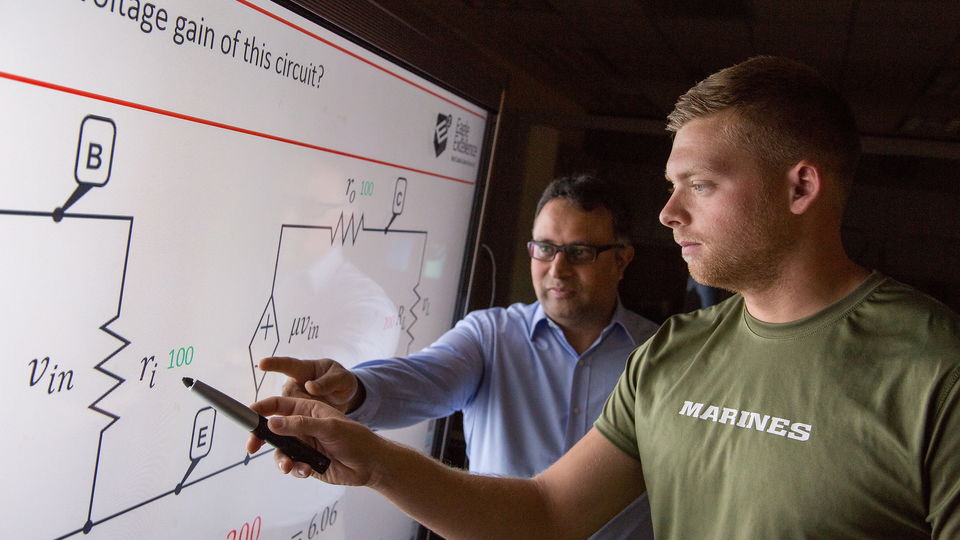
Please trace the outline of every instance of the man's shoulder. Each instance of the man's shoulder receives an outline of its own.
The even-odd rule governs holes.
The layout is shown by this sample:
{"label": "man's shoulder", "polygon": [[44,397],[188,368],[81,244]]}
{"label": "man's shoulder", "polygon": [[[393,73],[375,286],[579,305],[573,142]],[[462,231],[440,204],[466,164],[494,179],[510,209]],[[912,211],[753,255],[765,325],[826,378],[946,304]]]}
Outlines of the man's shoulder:
{"label": "man's shoulder", "polygon": [[656,332],[660,325],[653,321],[631,310],[621,306],[617,311],[615,315],[615,322],[619,322],[628,333],[633,337],[634,341],[638,344],[642,343]]}
{"label": "man's shoulder", "polygon": [[514,326],[519,324],[525,327],[529,327],[536,319],[542,311],[538,309],[540,305],[536,302],[531,304],[521,303],[515,303],[505,307],[494,307],[475,310],[470,312],[464,317],[464,321],[468,321],[472,323],[495,328],[500,328],[506,325]]}
{"label": "man's shoulder", "polygon": [[947,341],[952,341],[955,346],[960,346],[960,316],[943,303],[910,285],[902,283],[890,277],[884,276],[857,307],[853,315],[869,321],[869,325],[878,333],[886,335],[913,332],[925,334],[929,338],[937,336]]}
{"label": "man's shoulder", "polygon": [[902,311],[916,314],[923,313],[928,313],[932,316],[947,319],[956,319],[960,316],[943,303],[914,287],[887,276],[883,276],[866,300],[876,304],[886,311]]}
{"label": "man's shoulder", "polygon": [[743,299],[741,295],[736,294],[714,305],[685,313],[676,314],[668,318],[661,327],[672,332],[681,331],[685,333],[694,333],[713,330],[721,323],[728,320],[732,317],[740,318],[743,314]]}
{"label": "man's shoulder", "polygon": [[735,326],[742,320],[743,310],[743,298],[738,294],[714,305],[686,313],[675,314],[665,320],[648,341],[650,352],[676,348],[678,346],[692,346],[696,343],[713,337],[718,331],[727,332],[731,330],[731,325]]}

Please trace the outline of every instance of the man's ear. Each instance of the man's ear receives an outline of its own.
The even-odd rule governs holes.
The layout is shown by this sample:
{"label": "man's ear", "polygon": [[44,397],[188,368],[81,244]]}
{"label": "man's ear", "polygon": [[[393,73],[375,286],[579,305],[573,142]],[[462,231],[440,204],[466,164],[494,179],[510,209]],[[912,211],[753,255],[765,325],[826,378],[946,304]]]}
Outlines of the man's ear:
{"label": "man's ear", "polygon": [[788,171],[787,176],[790,193],[789,205],[791,212],[797,215],[803,214],[809,210],[813,203],[821,197],[823,192],[823,179],[818,166],[807,161],[800,161]]}
{"label": "man's ear", "polygon": [[635,252],[634,247],[630,245],[619,249],[617,255],[617,261],[620,279],[622,280],[624,276],[624,272],[626,268],[634,258]]}

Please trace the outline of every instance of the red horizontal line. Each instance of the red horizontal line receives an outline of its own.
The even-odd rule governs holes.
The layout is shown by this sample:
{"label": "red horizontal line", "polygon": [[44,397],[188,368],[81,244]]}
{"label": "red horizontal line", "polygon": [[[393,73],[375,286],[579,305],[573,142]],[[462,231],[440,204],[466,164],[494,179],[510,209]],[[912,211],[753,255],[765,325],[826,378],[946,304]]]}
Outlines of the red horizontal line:
{"label": "red horizontal line", "polygon": [[254,5],[247,0],[236,0],[236,1],[300,32],[326,44],[354,58],[417,88],[462,110],[481,119],[485,118],[484,114],[479,113],[440,95],[433,91],[399,75],[321,37],[259,6]]}
{"label": "red horizontal line", "polygon": [[387,166],[452,181],[471,185],[475,182],[396,164],[295,140],[201,118],[107,96],[8,73],[0,71],[0,77],[40,87],[97,100],[187,121],[284,143]]}

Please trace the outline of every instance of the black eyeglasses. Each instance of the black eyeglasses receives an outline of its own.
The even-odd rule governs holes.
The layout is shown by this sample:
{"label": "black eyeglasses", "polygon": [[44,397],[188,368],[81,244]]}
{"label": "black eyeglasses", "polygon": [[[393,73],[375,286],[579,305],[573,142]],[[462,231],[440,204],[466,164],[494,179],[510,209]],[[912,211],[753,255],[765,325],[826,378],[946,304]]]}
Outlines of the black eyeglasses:
{"label": "black eyeglasses", "polygon": [[620,244],[594,245],[586,244],[577,244],[555,245],[547,242],[529,241],[527,244],[529,255],[534,259],[542,261],[553,261],[558,252],[564,252],[566,261],[572,264],[589,264],[595,262],[599,253],[616,248],[622,248],[627,246]]}

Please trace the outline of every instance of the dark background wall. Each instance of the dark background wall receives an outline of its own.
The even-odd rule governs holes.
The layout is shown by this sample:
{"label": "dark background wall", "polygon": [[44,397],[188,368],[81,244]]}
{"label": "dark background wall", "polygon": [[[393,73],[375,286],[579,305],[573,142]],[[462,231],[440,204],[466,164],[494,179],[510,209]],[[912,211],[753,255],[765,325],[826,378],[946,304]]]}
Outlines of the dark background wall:
{"label": "dark background wall", "polygon": [[[684,310],[687,271],[668,229],[658,222],[658,212],[668,197],[662,171],[671,147],[668,136],[604,130],[579,130],[549,129],[542,126],[526,126],[526,141],[521,136],[509,143],[517,147],[548,146],[553,150],[535,150],[541,159],[553,162],[553,168],[541,163],[525,192],[523,184],[494,178],[492,187],[507,184],[509,188],[491,192],[488,218],[481,239],[498,254],[495,305],[535,299],[529,283],[529,262],[522,245],[529,235],[536,194],[554,176],[579,172],[592,172],[618,181],[634,210],[637,257],[620,289],[625,304],[659,322],[667,316]],[[849,255],[860,263],[917,287],[960,312],[960,182],[957,159],[869,153],[863,156],[844,221],[843,236]],[[483,282],[491,278],[489,261],[481,254],[473,299],[475,305],[489,304],[489,289]],[[523,168],[523,162],[512,165]]]}
{"label": "dark background wall", "polygon": [[533,300],[524,242],[528,239],[536,198],[553,177],[579,172],[594,172],[620,181],[637,215],[637,257],[622,288],[625,302],[657,321],[683,309],[686,271],[667,229],[658,224],[657,215],[666,198],[662,173],[670,145],[662,122],[678,95],[708,74],[756,54],[785,55],[812,65],[845,94],[857,117],[866,151],[844,225],[844,240],[853,258],[924,290],[960,311],[960,176],[960,3],[904,0],[738,0],[726,3],[703,0],[606,0],[599,2],[560,0],[287,0],[322,16],[496,111],[498,140],[490,163],[486,203],[468,308]]}

